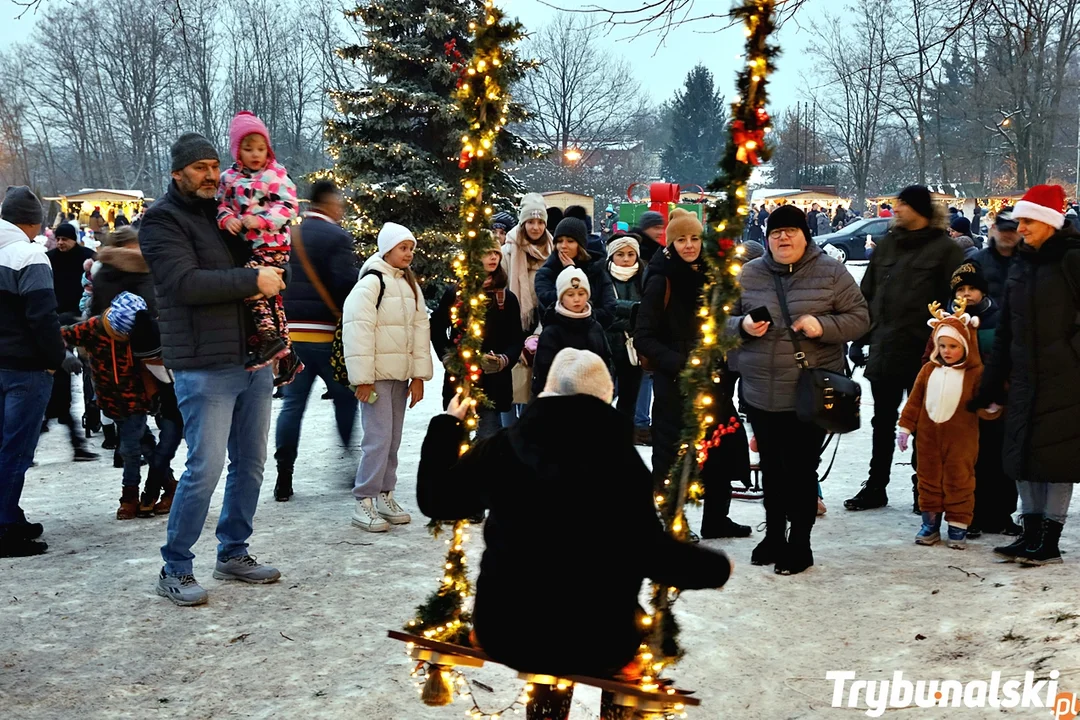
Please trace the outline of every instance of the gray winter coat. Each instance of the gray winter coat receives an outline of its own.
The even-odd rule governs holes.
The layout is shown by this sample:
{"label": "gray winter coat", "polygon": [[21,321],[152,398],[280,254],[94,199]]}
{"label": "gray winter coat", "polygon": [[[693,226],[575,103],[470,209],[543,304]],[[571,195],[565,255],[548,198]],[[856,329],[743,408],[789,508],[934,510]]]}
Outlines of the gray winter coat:
{"label": "gray winter coat", "polygon": [[[742,337],[742,345],[730,354],[741,375],[743,400],[758,409],[771,412],[786,412],[795,410],[795,391],[800,371],[794,357],[795,350],[785,323],[775,287],[774,275],[780,275],[786,292],[792,322],[804,315],[816,316],[825,331],[819,339],[800,338],[800,344],[810,366],[842,371],[845,364],[846,343],[861,337],[869,330],[869,310],[857,283],[843,264],[825,254],[816,244],[810,242],[802,259],[792,265],[780,265],[769,253],[744,265],[740,278],[743,294],[733,308],[728,323],[728,332]],[[773,321],[763,338],[750,337],[740,330],[744,316],[760,306],[767,307]]]}

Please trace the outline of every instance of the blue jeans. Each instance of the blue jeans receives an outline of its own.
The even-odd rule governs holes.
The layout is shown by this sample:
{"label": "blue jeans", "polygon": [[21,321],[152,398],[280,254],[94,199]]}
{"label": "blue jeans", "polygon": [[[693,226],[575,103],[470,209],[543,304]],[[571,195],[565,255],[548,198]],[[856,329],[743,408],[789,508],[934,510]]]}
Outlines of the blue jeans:
{"label": "blue jeans", "polygon": [[181,418],[174,418],[160,414],[157,418],[157,425],[159,430],[156,447],[150,459],[150,467],[155,470],[160,470],[171,474],[171,464],[179,447],[180,443],[184,436],[184,426]]}
{"label": "blue jeans", "polygon": [[25,480],[25,473],[32,463],[53,382],[52,376],[43,371],[21,371],[0,369],[0,526],[27,522],[19,503]]}
{"label": "blue jeans", "polygon": [[350,390],[333,379],[333,370],[331,366],[332,343],[293,343],[293,349],[305,366],[305,370],[298,375],[294,381],[283,389],[283,406],[277,420],[275,435],[276,452],[275,456],[279,466],[293,467],[297,456],[303,417],[315,378],[320,377],[325,381],[334,404],[336,425],[342,444],[348,448],[352,438],[357,415],[358,401]]}
{"label": "blue jeans", "polygon": [[270,367],[249,373],[241,365],[213,369],[176,371],[175,389],[184,424],[188,448],[186,468],[179,481],[169,518],[166,544],[161,549],[166,573],[173,575],[191,574],[193,555],[191,549],[199,537],[206,519],[211,498],[220,479],[227,455],[229,462],[222,508],[216,532],[219,559],[245,555],[259,496],[266,456],[272,404],[273,376]]}
{"label": "blue jeans", "polygon": [[136,414],[124,419],[116,421],[119,438],[119,448],[120,454],[123,459],[123,474],[122,483],[124,487],[134,486],[139,487],[141,479],[141,461],[143,453],[142,441],[147,429],[147,418],[145,414]]}
{"label": "blue jeans", "polygon": [[1048,519],[1065,524],[1074,488],[1073,483],[1054,483],[1018,481],[1017,486],[1023,514],[1043,515]]}
{"label": "blue jeans", "polygon": [[638,395],[634,421],[635,427],[640,428],[648,428],[651,424],[651,407],[653,391],[653,377],[652,373],[644,373],[642,379]]}

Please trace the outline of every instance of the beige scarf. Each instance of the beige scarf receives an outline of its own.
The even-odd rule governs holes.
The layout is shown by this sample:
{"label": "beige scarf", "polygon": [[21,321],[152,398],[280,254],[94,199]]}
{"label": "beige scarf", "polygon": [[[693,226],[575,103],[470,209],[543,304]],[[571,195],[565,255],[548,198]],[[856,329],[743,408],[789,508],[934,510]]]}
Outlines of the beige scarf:
{"label": "beige scarf", "polygon": [[542,245],[534,245],[528,240],[524,226],[518,225],[513,241],[514,246],[511,258],[509,276],[509,289],[518,299],[520,305],[522,328],[528,330],[534,325],[533,314],[538,305],[538,300],[533,279],[535,273],[545,262],[553,250],[553,238],[546,230]]}

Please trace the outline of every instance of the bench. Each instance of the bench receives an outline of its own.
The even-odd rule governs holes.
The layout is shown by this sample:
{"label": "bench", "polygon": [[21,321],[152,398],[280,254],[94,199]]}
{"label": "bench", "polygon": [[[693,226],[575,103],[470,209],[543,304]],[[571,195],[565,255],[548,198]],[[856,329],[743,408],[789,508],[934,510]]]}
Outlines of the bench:
{"label": "bench", "polygon": [[[563,720],[568,712],[573,685],[581,685],[598,688],[604,693],[601,711],[601,720],[629,720],[640,717],[651,717],[657,713],[678,713],[689,707],[699,706],[702,702],[688,692],[669,687],[659,687],[655,690],[648,690],[639,685],[610,679],[571,675],[566,677],[523,673],[518,673],[519,678],[536,687],[538,691],[526,707],[528,720]],[[499,664],[480,650],[433,640],[409,633],[391,630],[387,637],[406,643],[411,659],[442,667],[481,667],[486,663]]]}

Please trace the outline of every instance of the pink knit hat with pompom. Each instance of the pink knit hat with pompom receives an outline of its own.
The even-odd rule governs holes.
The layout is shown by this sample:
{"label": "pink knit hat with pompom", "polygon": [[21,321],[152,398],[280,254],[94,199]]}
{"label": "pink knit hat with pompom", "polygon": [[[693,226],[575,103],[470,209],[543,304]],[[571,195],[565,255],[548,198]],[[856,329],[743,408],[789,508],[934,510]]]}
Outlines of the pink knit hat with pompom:
{"label": "pink knit hat with pompom", "polygon": [[229,132],[229,142],[231,154],[234,160],[239,160],[238,154],[242,140],[249,135],[256,134],[263,136],[266,141],[268,149],[268,159],[272,161],[276,160],[268,130],[262,120],[249,111],[244,110],[237,113],[230,123]]}

